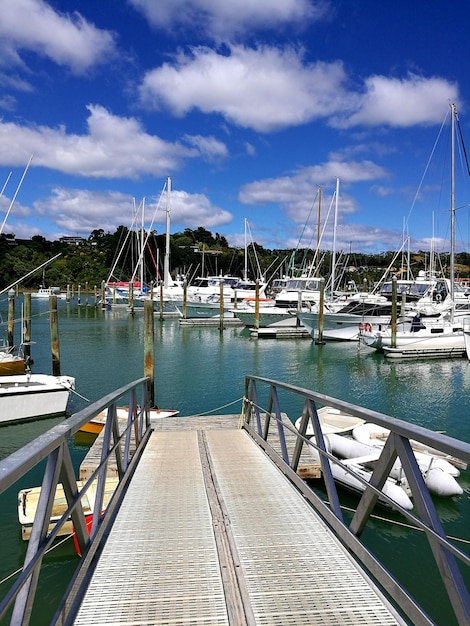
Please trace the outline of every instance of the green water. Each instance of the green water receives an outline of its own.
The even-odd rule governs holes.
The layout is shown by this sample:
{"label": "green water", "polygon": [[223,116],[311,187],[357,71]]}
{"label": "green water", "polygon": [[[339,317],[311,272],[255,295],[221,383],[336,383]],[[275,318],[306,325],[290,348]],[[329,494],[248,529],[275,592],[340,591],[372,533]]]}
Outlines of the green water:
{"label": "green water", "polygon": [[[159,407],[178,409],[183,416],[212,411],[216,413],[239,413],[244,389],[244,374],[255,374],[301,386],[388,414],[470,442],[470,364],[466,359],[404,362],[390,362],[382,356],[351,343],[334,343],[318,346],[308,339],[280,340],[251,338],[247,329],[227,328],[221,333],[217,327],[180,327],[178,320],[157,320],[155,324],[155,399]],[[143,316],[141,312],[132,316],[124,310],[107,311],[59,301],[59,322],[61,373],[76,376],[76,391],[91,402],[143,375]],[[420,596],[420,600],[438,623],[447,626],[454,623],[442,593],[442,584],[434,575],[425,539],[409,529],[377,519],[365,535],[368,544],[378,551],[394,574]],[[37,468],[0,498],[1,511],[0,580],[22,565],[26,547],[20,536],[16,510],[16,500],[19,489],[41,483],[41,468]],[[48,557],[41,585],[41,617],[32,622],[39,625],[49,623],[54,602],[60,597],[77,558],[69,540]],[[437,501],[448,534],[470,542],[470,474],[466,471],[459,480],[465,493],[457,498]],[[33,302],[32,339],[33,372],[51,373],[48,302]],[[0,457],[4,457],[58,422],[59,418],[0,427]],[[72,456],[77,469],[87,450],[86,446],[71,443]],[[87,401],[76,395],[71,398],[70,410],[74,412],[84,407]],[[293,403],[281,406],[293,420],[299,415],[300,408]],[[465,543],[459,544],[466,552],[470,549]],[[352,496],[345,495],[345,505]]]}

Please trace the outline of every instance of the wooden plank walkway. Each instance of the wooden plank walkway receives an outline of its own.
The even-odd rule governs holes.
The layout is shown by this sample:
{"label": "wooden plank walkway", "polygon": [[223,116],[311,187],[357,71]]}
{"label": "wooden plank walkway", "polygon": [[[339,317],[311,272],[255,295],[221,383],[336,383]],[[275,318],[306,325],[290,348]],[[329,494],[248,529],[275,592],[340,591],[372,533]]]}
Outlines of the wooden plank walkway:
{"label": "wooden plank walkway", "polygon": [[210,418],[176,418],[159,420],[134,474],[75,621],[80,626],[101,624],[126,625],[250,624],[284,626],[297,625],[385,625],[402,623],[356,565],[353,560],[295,488],[245,432],[232,427],[234,420]]}

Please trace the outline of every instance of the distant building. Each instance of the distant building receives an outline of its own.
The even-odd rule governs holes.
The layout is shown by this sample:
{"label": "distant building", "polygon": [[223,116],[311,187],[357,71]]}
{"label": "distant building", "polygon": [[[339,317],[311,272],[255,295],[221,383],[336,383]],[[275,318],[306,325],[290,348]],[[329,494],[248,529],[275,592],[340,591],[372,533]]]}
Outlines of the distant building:
{"label": "distant building", "polygon": [[79,236],[63,236],[58,240],[62,243],[70,245],[82,245],[86,243],[88,241],[84,238]]}

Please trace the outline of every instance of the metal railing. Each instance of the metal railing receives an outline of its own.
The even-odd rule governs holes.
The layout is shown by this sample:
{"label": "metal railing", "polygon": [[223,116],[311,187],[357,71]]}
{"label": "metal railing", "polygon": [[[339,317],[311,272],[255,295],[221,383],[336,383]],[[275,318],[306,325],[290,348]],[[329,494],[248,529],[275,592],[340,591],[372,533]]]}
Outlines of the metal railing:
{"label": "metal railing", "polygon": [[[0,604],[0,623],[7,614],[11,624],[26,625],[30,623],[41,568],[44,556],[58,536],[63,526],[71,520],[80,550],[84,557],[77,565],[76,578],[96,552],[101,539],[108,531],[126,486],[151,432],[150,423],[149,378],[145,377],[128,384],[73,415],[0,462],[0,494],[12,486],[31,469],[45,460],[46,465],[34,520],[22,570]],[[99,464],[86,481],[77,481],[69,448],[69,440],[87,423],[104,410],[108,410],[101,440],[102,444]],[[104,511],[103,506],[108,466],[116,462],[118,485]],[[51,517],[57,486],[61,482],[66,500],[66,509],[59,519],[51,525]],[[91,524],[88,528],[83,501],[92,484],[97,486]],[[61,621],[64,615],[78,598],[69,594],[62,604],[55,621]],[[123,428],[118,421],[117,407],[121,404],[128,405],[127,420]]]}
{"label": "metal railing", "polygon": [[[470,464],[470,445],[416,425],[309,390],[257,376],[247,376],[245,380],[244,417],[243,426],[276,464],[297,487],[345,545],[395,602],[404,615],[417,626],[435,624],[412,596],[397,581],[361,540],[361,535],[369,520],[379,497],[403,515],[416,528],[424,531],[458,624],[468,626],[470,622],[470,596],[461,570],[470,567],[470,557],[449,541],[412,448],[418,442],[461,461],[463,465]],[[387,429],[390,433],[367,481],[350,467],[328,451],[317,411],[321,406],[329,406]],[[334,463],[363,484],[364,489],[348,524],[344,518],[332,469]],[[319,457],[326,493],[326,501],[309,486],[297,473],[303,445],[312,446]],[[404,476],[411,491],[414,507],[412,511],[402,508],[381,491],[397,458],[401,464]],[[281,403],[285,395],[294,396],[303,407],[298,429],[282,416]],[[315,436],[310,440],[305,436],[310,423]]]}

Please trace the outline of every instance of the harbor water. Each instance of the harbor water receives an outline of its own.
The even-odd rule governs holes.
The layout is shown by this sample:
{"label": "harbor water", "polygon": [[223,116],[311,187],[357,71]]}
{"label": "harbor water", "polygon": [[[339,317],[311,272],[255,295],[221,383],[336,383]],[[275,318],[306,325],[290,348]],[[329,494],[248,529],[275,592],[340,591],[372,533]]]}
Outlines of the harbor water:
{"label": "harbor water", "polygon": [[[181,326],[177,319],[160,320],[155,318],[155,402],[161,408],[179,410],[181,416],[201,414],[238,414],[241,409],[245,374],[259,375],[310,389],[408,421],[470,443],[470,362],[466,359],[392,361],[355,343],[329,343],[318,345],[310,339],[256,339],[243,327]],[[143,313],[139,310],[132,315],[125,309],[102,310],[94,306],[58,300],[61,373],[76,377],[76,393],[70,399],[69,408],[72,413],[125,384],[143,376]],[[365,539],[384,559],[395,576],[418,597],[437,624],[448,626],[455,623],[445,600],[441,583],[434,574],[430,560],[415,568],[427,540],[416,531],[408,528],[401,517],[381,509],[377,517],[365,532]],[[42,468],[36,468],[17,485],[0,496],[1,511],[0,578],[1,582],[22,564],[26,548],[21,538],[17,515],[17,494],[19,489],[40,484]],[[48,558],[41,583],[41,619],[33,624],[49,624],[53,602],[60,598],[77,561],[72,542],[68,540],[56,548]],[[438,501],[437,506],[448,533],[457,539],[462,550],[470,553],[470,473],[467,469],[458,479],[464,490],[463,496]],[[33,373],[52,373],[48,300],[33,302],[32,339]],[[0,458],[6,456],[63,419],[58,417],[0,427]],[[88,449],[89,441],[71,441],[72,458],[77,469]],[[293,422],[299,415],[299,408],[293,405],[282,405]],[[6,322],[7,300],[0,303],[2,318]],[[15,324],[15,340],[20,341],[21,323]],[[18,319],[22,300],[19,296],[16,305]],[[344,494],[345,507],[353,496]],[[0,597],[6,592],[1,584]]]}

